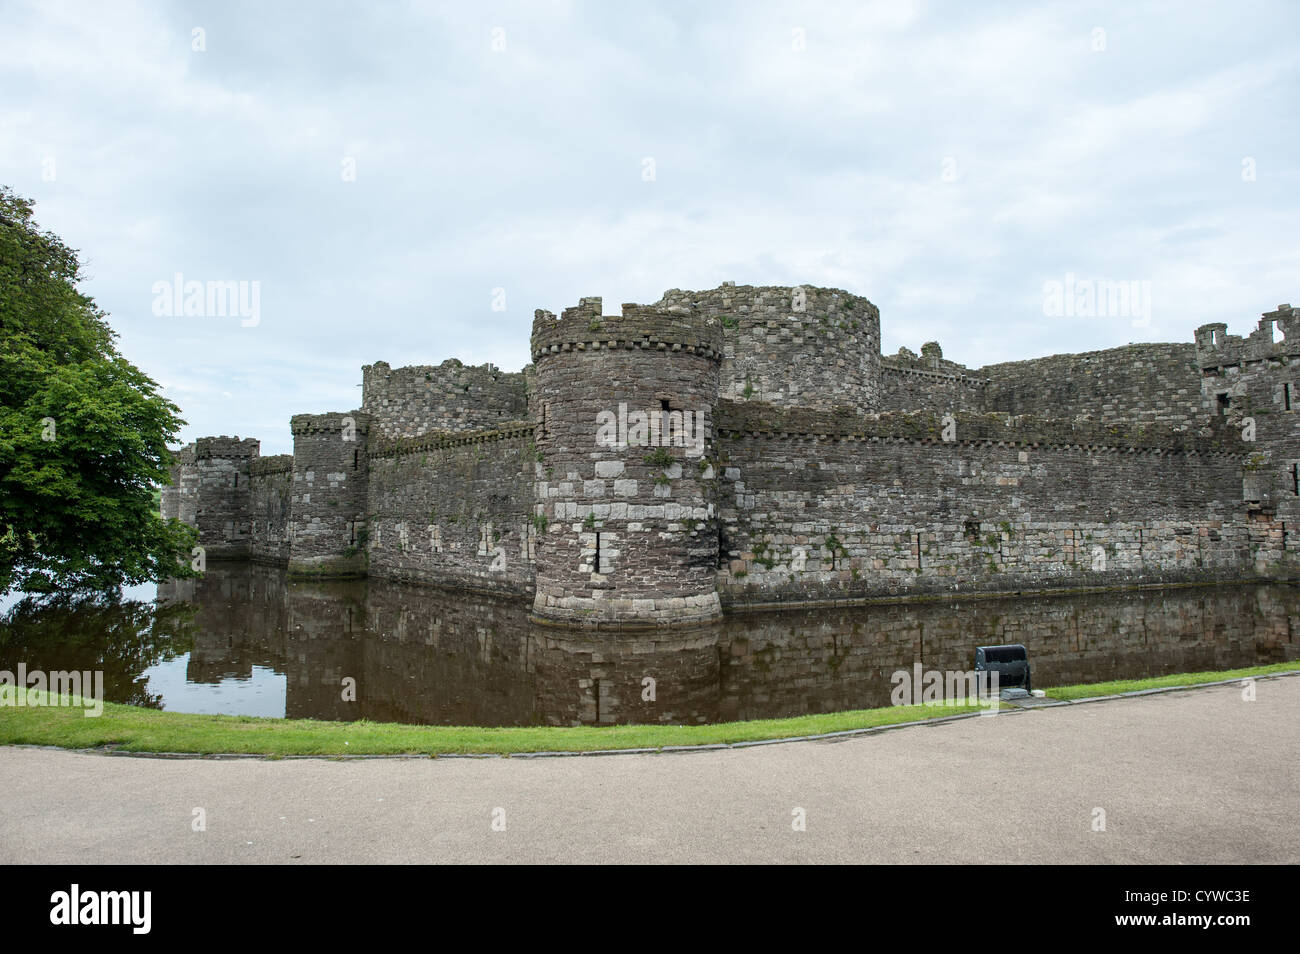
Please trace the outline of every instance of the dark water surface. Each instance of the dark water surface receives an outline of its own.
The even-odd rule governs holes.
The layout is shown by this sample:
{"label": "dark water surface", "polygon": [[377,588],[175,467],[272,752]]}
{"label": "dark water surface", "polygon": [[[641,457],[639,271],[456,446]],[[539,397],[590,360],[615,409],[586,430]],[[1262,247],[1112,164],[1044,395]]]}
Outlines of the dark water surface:
{"label": "dark water surface", "polygon": [[[1007,599],[736,614],[711,627],[630,635],[564,630],[528,622],[528,601],[379,582],[287,583],[281,571],[261,566],[218,564],[199,580],[158,586],[158,598],[43,606],[17,603],[0,620],[0,670],[104,670],[107,700],[176,711],[438,724],[701,723],[829,712],[889,705],[892,673],[900,669],[970,670],[976,645],[1020,642],[1028,647],[1036,687],[1239,667],[1300,658],[1300,588],[1286,585],[1244,585],[1067,597]],[[346,686],[355,684],[355,702],[344,698]]]}

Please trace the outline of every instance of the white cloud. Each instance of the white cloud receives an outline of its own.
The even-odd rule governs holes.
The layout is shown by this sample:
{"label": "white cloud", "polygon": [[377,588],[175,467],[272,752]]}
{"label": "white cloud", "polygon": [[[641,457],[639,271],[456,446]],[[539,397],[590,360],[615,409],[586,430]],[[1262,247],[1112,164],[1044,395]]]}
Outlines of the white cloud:
{"label": "white cloud", "polygon": [[[1220,319],[1245,330],[1259,312],[1295,299],[1300,156],[1290,115],[1300,91],[1292,45],[1300,10],[1281,2],[1256,6],[1248,18],[1226,1],[1195,6],[1061,3],[951,6],[919,3],[507,4],[487,10],[453,5],[11,3],[0,39],[0,163],[8,184],[37,200],[37,221],[60,234],[90,261],[88,290],[111,314],[125,354],[163,381],[191,423],[186,433],[259,433],[267,453],[286,449],[291,413],[356,407],[361,363],[436,363],[448,357],[515,370],[526,360],[531,312],[602,294],[608,313],[625,301],[655,301],[667,287],[711,287],[721,282],[836,285],[865,295],[881,307],[885,352],[939,338],[948,357],[971,365],[1148,340],[1189,341],[1195,325]],[[1156,308],[1150,327],[1043,320],[1041,283],[1070,271],[1102,280],[1151,280]],[[149,288],[179,271],[196,278],[262,281],[263,324],[154,318]],[[492,288],[507,288],[508,311],[491,311]],[[1256,159],[1258,181],[1241,181],[1242,157]],[[1107,29],[1107,51],[1090,50],[1093,27]],[[206,29],[207,51],[190,50],[192,27]],[[657,180],[641,181],[644,156],[655,157]],[[356,182],[341,179],[343,157],[356,158]],[[491,30],[506,30],[506,52],[491,51]],[[54,156],[58,177],[42,179],[44,159]],[[805,30],[806,50],[794,50],[793,29]],[[946,158],[955,162],[956,181],[941,178]]]}

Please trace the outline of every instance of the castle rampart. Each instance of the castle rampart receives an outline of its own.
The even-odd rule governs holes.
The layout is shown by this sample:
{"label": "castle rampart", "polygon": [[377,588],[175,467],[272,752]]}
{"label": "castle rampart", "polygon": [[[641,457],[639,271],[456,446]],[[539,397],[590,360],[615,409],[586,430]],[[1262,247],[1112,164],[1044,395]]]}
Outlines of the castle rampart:
{"label": "castle rampart", "polygon": [[466,366],[456,359],[449,359],[439,365],[392,368],[383,361],[362,367],[363,410],[370,415],[378,434],[384,437],[411,437],[433,432],[475,430],[492,427],[527,416],[524,373],[502,373],[494,365]]}
{"label": "castle rampart", "polygon": [[939,410],[944,412],[955,411],[983,411],[986,407],[986,391],[988,382],[967,372],[925,368],[891,358],[882,360],[881,370],[879,407],[881,411]]}
{"label": "castle rampart", "polygon": [[1226,434],[1199,434],[1151,426],[1126,429],[1092,422],[1038,421],[994,415],[954,415],[947,424],[931,414],[881,415],[857,421],[829,420],[801,411],[786,415],[724,405],[719,417],[724,563],[719,585],[728,601],[831,599],[1112,586],[1253,576],[1283,559],[1273,522],[1252,522],[1242,501],[1242,467],[1247,451]]}
{"label": "castle rampart", "polygon": [[1020,414],[1030,413],[1066,417],[1084,416],[1103,421],[1136,421],[1191,426],[1203,415],[1194,344],[1133,344],[1108,350],[991,365],[980,369],[978,375],[987,379],[986,410]]}
{"label": "castle rampart", "polygon": [[294,575],[375,577],[495,592],[530,600],[536,619],[566,625],[647,626],[708,621],[728,606],[1289,578],[1295,569],[1300,506],[1300,383],[1289,372],[1300,353],[1300,312],[1281,305],[1247,337],[1230,336],[1220,323],[1197,328],[1195,344],[1145,344],[971,369],[945,358],[936,342],[881,359],[878,310],[868,300],[834,288],[727,286],[703,292],[671,290],[658,302],[604,315],[601,298],[584,298],[558,316],[539,309],[532,324],[530,367],[514,375],[484,366],[365,367],[362,410],[293,417],[294,455],[260,459],[257,441],[206,437],[178,452],[161,511],[196,525],[209,555],[285,564]]}
{"label": "castle rampart", "polygon": [[385,578],[524,594],[532,591],[538,522],[533,516],[532,489],[538,465],[533,423],[519,420],[492,430],[427,434],[421,437],[378,441],[370,454],[368,572]]}

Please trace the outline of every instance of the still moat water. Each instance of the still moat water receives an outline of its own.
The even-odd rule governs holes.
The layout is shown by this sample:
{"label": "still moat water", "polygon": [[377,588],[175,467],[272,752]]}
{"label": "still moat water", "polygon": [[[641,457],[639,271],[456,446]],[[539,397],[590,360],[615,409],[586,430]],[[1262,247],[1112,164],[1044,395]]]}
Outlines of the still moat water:
{"label": "still moat water", "polygon": [[1003,599],[736,613],[709,627],[627,635],[558,629],[529,622],[529,601],[373,581],[327,584],[287,582],[281,571],[261,566],[218,564],[198,580],[127,591],[118,599],[59,605],[11,604],[0,618],[0,670],[103,670],[106,700],[184,712],[438,724],[506,725],[625,723],[701,723],[801,715],[889,705],[892,673],[901,669],[970,670],[977,645],[1023,642],[1028,648],[1035,686],[1046,686],[1239,667],[1300,659],[1300,586],[1244,585],[1044,598]]}

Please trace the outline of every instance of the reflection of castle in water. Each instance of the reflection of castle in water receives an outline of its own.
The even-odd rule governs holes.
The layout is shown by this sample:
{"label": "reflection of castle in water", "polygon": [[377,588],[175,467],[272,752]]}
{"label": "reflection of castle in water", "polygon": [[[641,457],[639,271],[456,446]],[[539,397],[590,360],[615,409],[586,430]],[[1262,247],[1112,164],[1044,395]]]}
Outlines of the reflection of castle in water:
{"label": "reflection of castle in water", "polygon": [[[976,645],[1021,641],[1028,647],[1038,685],[1065,684],[1235,667],[1300,658],[1294,622],[1300,611],[1300,589],[1271,584],[1054,598],[1036,601],[986,600],[743,614],[708,626],[619,637],[532,623],[524,601],[381,582],[286,583],[282,571],[260,565],[211,566],[202,579],[160,586],[160,597],[192,600],[199,609],[188,675],[192,681],[213,682],[264,666],[287,674],[287,717],[455,724],[699,723],[796,715],[888,705],[891,673],[920,661],[926,669],[969,670]],[[356,679],[356,702],[343,701],[344,679]]]}

